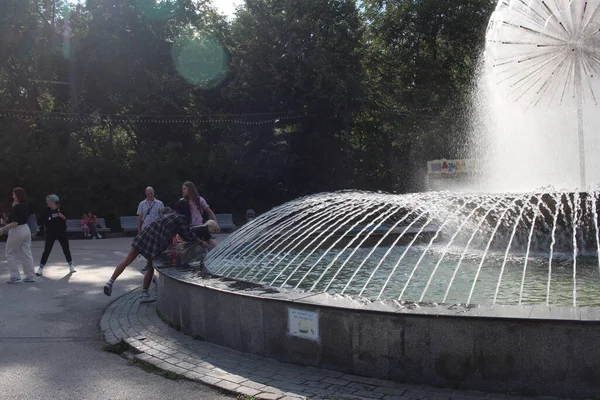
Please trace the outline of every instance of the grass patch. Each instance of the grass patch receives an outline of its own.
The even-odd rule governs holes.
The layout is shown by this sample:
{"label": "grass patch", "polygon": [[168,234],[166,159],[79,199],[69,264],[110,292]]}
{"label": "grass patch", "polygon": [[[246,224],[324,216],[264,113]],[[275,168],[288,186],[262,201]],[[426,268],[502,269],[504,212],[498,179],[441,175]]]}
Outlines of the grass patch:
{"label": "grass patch", "polygon": [[191,335],[192,339],[199,341],[205,341],[205,340],[202,336],[198,335]]}
{"label": "grass patch", "polygon": [[177,330],[177,331],[181,331],[182,329],[180,325],[173,323],[166,318],[157,308],[156,311],[157,314],[161,320],[171,328]]}
{"label": "grass patch", "polygon": [[166,371],[158,368],[152,364],[144,361],[139,360],[135,360],[128,363],[130,366],[134,366],[139,368],[143,370],[148,373],[153,373],[167,379],[172,380],[176,380],[174,381],[185,379],[184,376],[170,371]]}
{"label": "grass patch", "polygon": [[238,395],[236,398],[236,400],[260,400],[257,397],[245,395]]}
{"label": "grass patch", "polygon": [[121,341],[115,344],[108,344],[103,347],[104,351],[120,355],[124,353],[124,352],[128,350],[128,346],[126,342],[122,339]]}

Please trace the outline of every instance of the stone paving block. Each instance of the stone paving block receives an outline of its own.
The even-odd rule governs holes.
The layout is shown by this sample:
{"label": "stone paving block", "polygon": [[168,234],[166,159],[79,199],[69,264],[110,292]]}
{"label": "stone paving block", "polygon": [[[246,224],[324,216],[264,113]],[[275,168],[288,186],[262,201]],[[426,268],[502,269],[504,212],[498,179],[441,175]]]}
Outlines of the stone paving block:
{"label": "stone paving block", "polygon": [[303,384],[307,380],[300,376],[288,376],[277,374],[276,374],[271,377],[274,380],[284,381],[296,384]]}
{"label": "stone paving block", "polygon": [[249,380],[253,381],[257,383],[261,383],[267,385],[271,382],[274,381],[269,377],[267,377],[252,375],[251,374],[247,376]]}
{"label": "stone paving block", "polygon": [[229,374],[221,372],[218,372],[214,370],[208,370],[208,372],[206,374],[207,376],[211,376],[215,378],[219,378],[221,380],[225,379]]}
{"label": "stone paving block", "polygon": [[369,378],[365,383],[376,386],[391,387],[395,387],[397,383],[390,381],[372,378]]}
{"label": "stone paving block", "polygon": [[371,399],[381,399],[386,395],[382,393],[378,393],[370,391],[359,391],[353,393],[353,395],[354,395]]}
{"label": "stone paving block", "polygon": [[202,376],[199,380],[204,383],[210,385],[215,385],[222,380],[219,379],[214,377],[208,376]]}
{"label": "stone paving block", "polygon": [[187,370],[191,370],[196,367],[194,366],[196,365],[183,361],[178,364],[177,365],[182,368]]}
{"label": "stone paving block", "polygon": [[400,396],[404,395],[407,391],[406,389],[398,388],[378,387],[373,391],[376,393],[383,393],[381,394]]}
{"label": "stone paving block", "polygon": [[346,374],[344,374],[344,373],[321,369],[316,368],[312,367],[306,367],[307,371],[315,375],[319,375],[321,376],[335,378],[339,378]]}
{"label": "stone paving block", "polygon": [[185,377],[190,380],[196,381],[200,381],[203,376],[203,375],[196,373],[192,371],[189,371],[182,375]]}
{"label": "stone paving block", "polygon": [[366,382],[369,378],[355,375],[347,374],[344,375],[340,377],[340,379],[349,380],[347,381],[362,383]]}
{"label": "stone paving block", "polygon": [[324,382],[308,381],[304,384],[308,387],[315,388],[325,389],[331,386],[332,386],[332,384]]}
{"label": "stone paving block", "polygon": [[281,398],[283,396],[276,394],[264,392],[260,392],[259,394],[254,397],[257,397],[258,399],[265,400],[277,400]]}
{"label": "stone paving block", "polygon": [[333,385],[326,389],[334,391],[339,394],[352,394],[358,391],[359,390],[348,386],[343,386]]}
{"label": "stone paving block", "polygon": [[255,389],[261,389],[265,387],[267,385],[261,383],[250,381],[252,380],[246,380],[243,384],[248,387]]}
{"label": "stone paving block", "polygon": [[303,385],[294,384],[286,381],[284,381],[272,380],[269,385],[278,388],[282,389],[283,391],[290,392],[303,392],[306,388],[306,390],[313,389],[307,387]]}
{"label": "stone paving block", "polygon": [[235,391],[240,385],[235,383],[222,380],[214,384],[218,387],[225,390],[231,391]]}
{"label": "stone paving block", "polygon": [[250,396],[254,396],[260,393],[260,391],[252,388],[241,385],[235,389],[236,393],[240,393],[244,395]]}
{"label": "stone paving block", "polygon": [[276,387],[270,386],[266,386],[262,388],[261,391],[271,393],[282,395],[286,394],[284,393],[286,392]]}
{"label": "stone paving block", "polygon": [[322,380],[322,382],[324,382],[336,385],[344,386],[350,384],[350,381],[336,378],[330,378],[330,377]]}
{"label": "stone paving block", "polygon": [[136,359],[143,361],[149,362],[154,361],[158,361],[159,359],[152,356],[152,355],[146,353],[143,353],[136,355],[135,358]]}
{"label": "stone paving block", "polygon": [[278,373],[274,370],[272,370],[258,369],[252,373],[252,375],[265,377],[272,378],[272,376],[277,374]]}
{"label": "stone paving block", "polygon": [[231,374],[227,374],[223,379],[231,382],[240,384],[248,380],[247,378],[240,376]]}
{"label": "stone paving block", "polygon": [[363,383],[352,382],[347,385],[347,386],[353,388],[364,391],[372,391],[379,387],[378,386],[370,385]]}
{"label": "stone paving block", "polygon": [[171,372],[181,375],[182,375],[189,371],[174,365],[168,364],[169,365],[166,369]]}

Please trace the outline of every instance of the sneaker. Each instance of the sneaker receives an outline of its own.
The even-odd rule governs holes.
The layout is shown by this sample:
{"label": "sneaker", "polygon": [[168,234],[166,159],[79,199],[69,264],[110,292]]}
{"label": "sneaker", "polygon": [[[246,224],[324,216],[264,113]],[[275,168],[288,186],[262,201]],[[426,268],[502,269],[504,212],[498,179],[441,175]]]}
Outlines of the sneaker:
{"label": "sneaker", "polygon": [[43,268],[45,268],[40,266],[38,269],[37,273],[36,271],[36,276],[42,277],[43,275]]}
{"label": "sneaker", "polygon": [[102,237],[99,233],[98,235],[98,239],[102,239]]}
{"label": "sneaker", "polygon": [[16,283],[21,281],[21,280],[20,276],[19,278],[12,278],[12,277],[6,282],[10,284]]}
{"label": "sneaker", "polygon": [[35,283],[35,280],[32,278],[25,278],[23,281],[23,282],[28,283]]}
{"label": "sneaker", "polygon": [[152,296],[150,296],[148,292],[142,292],[140,296],[140,303],[149,303],[157,300],[156,299],[156,298]]}
{"label": "sneaker", "polygon": [[69,273],[73,273],[77,272],[74,267],[72,263],[69,263]]}
{"label": "sneaker", "polygon": [[96,237],[93,237],[92,240],[96,240]]}
{"label": "sneaker", "polygon": [[107,283],[104,287],[104,294],[108,296],[111,296],[112,292],[112,284]]}

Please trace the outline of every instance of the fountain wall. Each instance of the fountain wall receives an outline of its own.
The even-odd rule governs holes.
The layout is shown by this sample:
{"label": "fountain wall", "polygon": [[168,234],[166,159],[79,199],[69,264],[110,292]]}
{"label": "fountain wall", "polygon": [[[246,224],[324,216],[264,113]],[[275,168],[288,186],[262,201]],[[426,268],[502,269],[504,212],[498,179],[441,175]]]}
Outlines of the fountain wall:
{"label": "fountain wall", "polygon": [[[480,307],[444,306],[387,301],[370,302],[323,294],[315,294],[279,289],[208,276],[200,276],[196,270],[171,268],[158,269],[158,310],[186,333],[225,347],[287,363],[326,369],[372,378],[463,389],[570,397],[595,397],[600,390],[600,308],[562,308],[538,306],[518,307],[506,306]],[[290,310],[305,311],[316,317],[316,333],[300,337],[290,332]]]}

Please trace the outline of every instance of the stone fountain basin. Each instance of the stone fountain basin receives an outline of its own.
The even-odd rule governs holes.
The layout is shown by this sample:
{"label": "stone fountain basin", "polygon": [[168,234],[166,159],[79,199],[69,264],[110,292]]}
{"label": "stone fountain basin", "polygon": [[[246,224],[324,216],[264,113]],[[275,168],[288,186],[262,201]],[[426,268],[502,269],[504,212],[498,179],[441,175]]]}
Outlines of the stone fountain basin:
{"label": "stone fountain basin", "polygon": [[[158,308],[163,315],[186,333],[232,349],[293,364],[323,368],[361,376],[403,382],[488,391],[589,398],[600,393],[600,308],[528,306],[467,307],[462,305],[403,303],[395,301],[376,301],[269,287],[213,276],[193,268],[166,265],[157,268]],[[298,311],[306,312],[314,321],[308,335],[292,331]]]}

